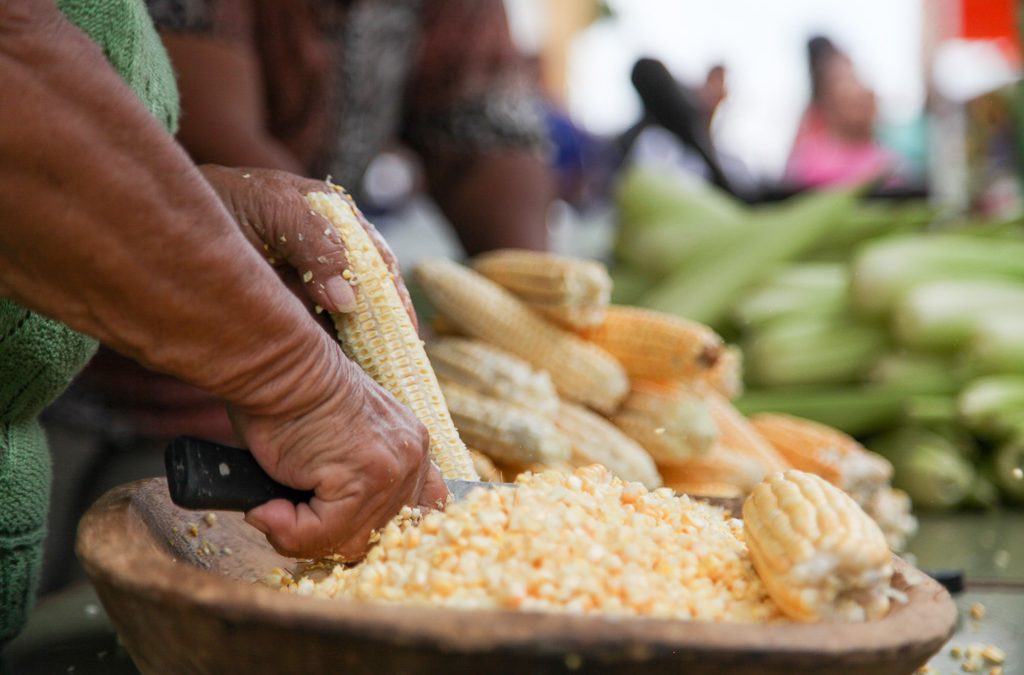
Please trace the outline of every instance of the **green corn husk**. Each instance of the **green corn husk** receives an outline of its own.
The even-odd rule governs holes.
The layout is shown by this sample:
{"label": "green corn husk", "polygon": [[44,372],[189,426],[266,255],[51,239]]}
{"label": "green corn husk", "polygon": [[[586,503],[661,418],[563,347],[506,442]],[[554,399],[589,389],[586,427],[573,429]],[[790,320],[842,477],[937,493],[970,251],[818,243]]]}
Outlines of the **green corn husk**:
{"label": "green corn husk", "polygon": [[610,271],[612,283],[611,301],[616,304],[632,304],[652,286],[656,283],[656,278],[648,273],[631,265],[618,263]]}
{"label": "green corn husk", "polygon": [[991,473],[992,479],[1006,498],[1017,503],[1024,504],[1024,437],[1019,436],[1002,444],[995,450],[991,464]]}
{"label": "green corn husk", "polygon": [[791,203],[761,207],[750,225],[715,242],[640,299],[640,305],[712,325],[718,324],[751,284],[762,278],[774,267],[798,256],[823,239],[828,233],[841,226],[842,219],[854,205],[855,191],[820,192],[794,198]]}
{"label": "green corn husk", "polygon": [[713,242],[747,225],[750,213],[744,205],[713,186],[682,180],[678,176],[646,169],[632,169],[625,174],[617,187],[616,198],[619,220],[615,252],[618,259],[640,268],[652,276],[659,278],[679,268]]}
{"label": "green corn husk", "polygon": [[976,379],[969,383],[960,394],[957,401],[958,410],[962,420],[970,430],[981,437],[999,439],[1024,431],[1024,375],[1007,374],[1009,375],[992,375]]}
{"label": "green corn husk", "polygon": [[1004,313],[984,315],[978,319],[963,355],[963,363],[966,370],[975,374],[1008,373],[1024,373],[1024,315]]}
{"label": "green corn husk", "polygon": [[964,378],[959,369],[951,364],[949,359],[934,355],[903,351],[884,353],[868,371],[867,381],[893,390],[904,391],[910,394],[940,395],[956,393],[962,386]]}
{"label": "green corn husk", "polygon": [[819,263],[790,264],[773,273],[763,282],[745,294],[732,311],[732,318],[736,323],[755,328],[777,319],[810,315],[816,316],[837,315],[844,313],[848,305],[849,280],[847,266],[839,263]]}
{"label": "green corn husk", "polygon": [[896,203],[884,201],[861,201],[845,220],[842,227],[807,254],[808,259],[821,260],[848,261],[852,248],[866,241],[881,237],[918,232],[935,220],[937,213],[925,200]]}
{"label": "green corn husk", "polygon": [[876,326],[848,319],[813,316],[802,316],[776,320],[751,333],[742,345],[746,381],[755,386],[769,387],[838,384],[858,381],[887,346],[888,338],[884,330]]}
{"label": "green corn husk", "polygon": [[999,238],[974,237],[963,234],[932,234],[892,237],[875,241],[862,248],[854,257],[852,269],[852,296],[855,307],[870,316],[886,316],[907,291],[922,283],[939,280],[978,278],[1024,280],[1024,242]]}
{"label": "green corn husk", "polygon": [[999,487],[996,484],[989,476],[981,472],[977,472],[963,503],[964,506],[983,509],[995,509],[999,504],[1001,495]]}
{"label": "green corn husk", "polygon": [[869,449],[883,456],[893,464],[894,470],[893,485],[907,492],[916,507],[935,510],[943,510],[953,508],[961,504],[969,496],[976,474],[974,468],[960,453],[956,447],[941,435],[927,429],[915,427],[904,427],[877,437],[868,443]]}
{"label": "green corn husk", "polygon": [[894,334],[901,343],[911,348],[946,352],[963,348],[986,317],[1005,315],[1024,315],[1024,281],[982,280],[945,280],[923,284],[912,289],[896,306],[892,317]]}
{"label": "green corn husk", "polygon": [[761,412],[779,412],[814,420],[837,428],[851,435],[860,436],[887,430],[902,421],[907,397],[906,393],[877,387],[813,388],[758,390],[748,390],[734,403],[746,416]]}

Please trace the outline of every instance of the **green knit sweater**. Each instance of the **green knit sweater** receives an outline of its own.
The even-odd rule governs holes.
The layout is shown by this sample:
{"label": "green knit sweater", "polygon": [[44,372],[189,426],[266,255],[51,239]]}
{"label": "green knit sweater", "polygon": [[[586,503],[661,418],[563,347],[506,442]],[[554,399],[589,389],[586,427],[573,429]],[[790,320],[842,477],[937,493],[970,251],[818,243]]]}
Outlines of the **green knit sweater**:
{"label": "green knit sweater", "polygon": [[[41,563],[48,508],[51,470],[45,436],[37,420],[40,411],[64,389],[93,353],[97,343],[59,323],[31,312],[10,301],[0,299],[0,648],[22,628],[32,604]],[[100,45],[109,61],[155,116],[173,133],[177,123],[178,96],[170,64],[146,11],[143,0],[57,0],[61,11]]]}

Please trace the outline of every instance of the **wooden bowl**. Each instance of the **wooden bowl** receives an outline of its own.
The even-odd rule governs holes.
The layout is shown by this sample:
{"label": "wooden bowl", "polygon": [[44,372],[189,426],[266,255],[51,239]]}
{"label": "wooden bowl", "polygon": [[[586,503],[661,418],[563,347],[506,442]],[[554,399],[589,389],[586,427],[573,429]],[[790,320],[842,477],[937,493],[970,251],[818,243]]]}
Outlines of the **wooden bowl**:
{"label": "wooden bowl", "polygon": [[[181,510],[170,503],[164,479],[149,479],[116,488],[97,501],[80,523],[77,551],[135,664],[145,673],[271,674],[344,672],[380,675],[424,673],[654,673],[791,675],[801,673],[905,675],[921,665],[952,635],[957,609],[944,589],[928,577],[909,588],[905,578],[913,569],[897,558],[894,585],[908,594],[908,604],[896,606],[885,619],[864,623],[751,625],[653,619],[584,617],[508,611],[434,609],[340,600],[329,601],[276,592],[254,583],[275,566],[292,567],[295,561],[276,555],[259,532],[247,526],[237,514],[219,513],[212,527],[198,513]],[[190,524],[197,525],[198,535],[190,534]]]}

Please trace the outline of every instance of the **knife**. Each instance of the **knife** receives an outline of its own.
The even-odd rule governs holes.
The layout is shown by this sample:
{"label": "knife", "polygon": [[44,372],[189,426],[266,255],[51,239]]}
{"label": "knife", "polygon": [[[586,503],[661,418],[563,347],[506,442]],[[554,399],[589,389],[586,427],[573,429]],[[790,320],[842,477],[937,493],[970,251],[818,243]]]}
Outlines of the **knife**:
{"label": "knife", "polygon": [[[314,495],[313,491],[303,491],[280,484],[267,474],[248,450],[224,445],[198,438],[182,436],[171,440],[165,451],[165,466],[169,491],[173,503],[185,509],[247,511],[271,500],[281,498],[297,503],[308,502]],[[445,482],[454,499],[459,501],[475,488],[489,489],[512,484],[446,479]]]}

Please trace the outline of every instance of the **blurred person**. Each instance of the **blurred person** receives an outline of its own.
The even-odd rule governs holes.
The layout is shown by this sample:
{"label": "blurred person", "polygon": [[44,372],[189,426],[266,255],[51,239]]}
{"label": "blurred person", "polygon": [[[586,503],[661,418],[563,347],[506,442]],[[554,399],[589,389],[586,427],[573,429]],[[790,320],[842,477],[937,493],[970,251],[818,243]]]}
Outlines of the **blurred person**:
{"label": "blurred person", "polygon": [[[346,255],[338,235],[324,232],[329,223],[310,212],[303,195],[328,185],[276,171],[194,165],[169,133],[177,123],[177,94],[168,60],[140,0],[61,0],[6,0],[0,4],[0,90],[18,93],[0,108],[0,400],[0,648],[19,631],[34,596],[50,493],[51,463],[38,414],[73,378],[101,341],[117,353],[201,389],[233,406],[237,433],[264,469],[282,483],[316,493],[307,505],[275,500],[247,513],[246,518],[282,552],[308,556],[334,549],[351,556],[365,549],[369,534],[406,504],[434,505],[447,494],[428,458],[426,431],[413,415],[344,355],[332,335],[313,317],[314,302],[337,313],[354,309],[355,293],[342,276]],[[314,271],[314,281],[294,294],[284,280],[298,281],[297,269]],[[67,557],[74,529],[57,530]],[[366,225],[386,259],[395,262],[383,241]],[[52,461],[59,473],[68,452]],[[263,255],[274,257],[281,278]]]}
{"label": "blurred person", "polygon": [[851,59],[827,38],[819,36],[808,41],[807,48],[811,87],[811,99],[801,119],[785,171],[785,181],[797,187],[855,184],[886,175],[895,168],[895,156],[876,142],[874,137],[877,112],[875,93],[862,82]]}

